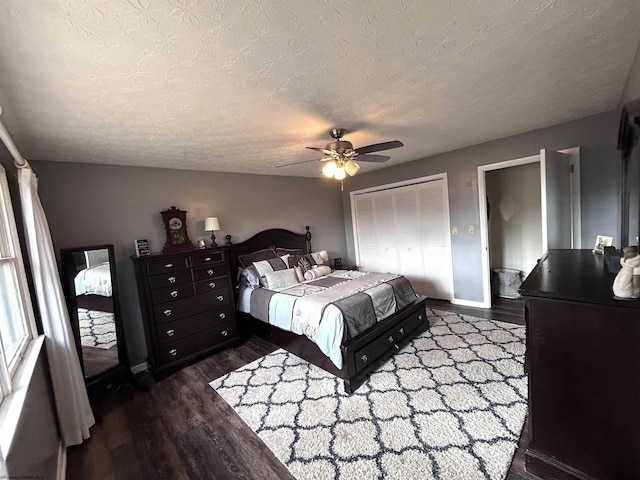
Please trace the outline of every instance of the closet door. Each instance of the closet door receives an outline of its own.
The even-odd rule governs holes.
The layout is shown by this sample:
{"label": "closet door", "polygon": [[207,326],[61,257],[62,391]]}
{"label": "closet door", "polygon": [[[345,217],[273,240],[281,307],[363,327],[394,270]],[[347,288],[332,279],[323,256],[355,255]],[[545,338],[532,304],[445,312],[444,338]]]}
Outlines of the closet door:
{"label": "closet door", "polygon": [[397,241],[397,229],[394,205],[394,190],[384,190],[373,194],[374,216],[374,220],[377,242],[378,272],[383,272],[398,273]]}
{"label": "closet door", "polygon": [[408,277],[417,292],[434,298],[452,299],[452,282],[451,261],[449,241],[448,207],[444,178],[422,183],[384,189],[354,195],[355,239],[359,267],[365,271],[397,273]]}
{"label": "closet door", "polygon": [[379,272],[378,251],[378,247],[374,214],[374,204],[373,195],[359,195],[354,198],[356,216],[358,237],[358,265],[361,270],[366,271]]}
{"label": "closet door", "polygon": [[397,273],[406,276],[411,282],[417,292],[425,292],[424,264],[422,248],[422,228],[420,224],[417,189],[414,185],[405,187],[394,189],[394,204],[397,234],[398,267]]}
{"label": "closet door", "polygon": [[417,186],[419,218],[422,234],[422,248],[425,284],[422,293],[430,297],[442,299],[453,299],[452,284],[452,265],[449,241],[448,202],[443,180],[421,183]]}

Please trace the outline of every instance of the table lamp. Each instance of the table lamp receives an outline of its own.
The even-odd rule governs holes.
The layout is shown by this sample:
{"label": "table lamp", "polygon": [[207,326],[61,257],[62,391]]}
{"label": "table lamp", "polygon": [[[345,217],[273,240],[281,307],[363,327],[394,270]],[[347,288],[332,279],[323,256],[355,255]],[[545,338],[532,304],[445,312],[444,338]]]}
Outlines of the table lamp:
{"label": "table lamp", "polygon": [[215,241],[215,236],[213,232],[220,230],[219,221],[217,217],[209,217],[205,219],[205,223],[204,230],[211,233],[212,247],[217,247],[217,243]]}

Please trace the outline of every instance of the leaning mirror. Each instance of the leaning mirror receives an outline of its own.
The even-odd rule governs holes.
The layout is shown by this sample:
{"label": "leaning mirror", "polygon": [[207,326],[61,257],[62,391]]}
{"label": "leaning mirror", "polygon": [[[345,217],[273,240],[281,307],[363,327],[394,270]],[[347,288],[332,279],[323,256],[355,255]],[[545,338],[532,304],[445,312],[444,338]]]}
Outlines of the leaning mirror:
{"label": "leaning mirror", "polygon": [[113,244],[96,246],[61,249],[61,259],[63,283],[73,332],[87,386],[92,386],[101,384],[107,387],[124,378],[129,373],[119,306]]}

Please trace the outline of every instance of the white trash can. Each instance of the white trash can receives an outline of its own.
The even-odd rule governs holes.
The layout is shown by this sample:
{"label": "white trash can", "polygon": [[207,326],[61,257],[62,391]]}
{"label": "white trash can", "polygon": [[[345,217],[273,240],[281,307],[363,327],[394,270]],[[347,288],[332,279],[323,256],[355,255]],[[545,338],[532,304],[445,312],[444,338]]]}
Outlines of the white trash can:
{"label": "white trash can", "polygon": [[493,291],[495,295],[504,298],[514,299],[521,298],[521,296],[518,291],[519,288],[522,283],[522,272],[516,269],[502,268],[493,269],[494,274],[493,285]]}

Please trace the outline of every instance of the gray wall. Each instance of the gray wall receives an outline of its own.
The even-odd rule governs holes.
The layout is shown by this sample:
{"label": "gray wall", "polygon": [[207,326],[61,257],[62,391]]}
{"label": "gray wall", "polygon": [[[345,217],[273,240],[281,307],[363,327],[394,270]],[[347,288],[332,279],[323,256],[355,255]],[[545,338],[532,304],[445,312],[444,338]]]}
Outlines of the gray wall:
{"label": "gray wall", "polygon": [[[388,168],[350,178],[345,184],[343,199],[345,228],[348,254],[351,259],[355,258],[349,192],[356,190],[444,172],[448,173],[451,227],[457,226],[461,234],[451,236],[453,260],[454,292],[455,299],[473,302],[483,302],[481,251],[479,229],[478,166],[535,155],[543,148],[558,150],[574,147],[581,148],[582,243],[587,246],[594,244],[596,234],[620,235],[620,215],[619,193],[620,185],[620,156],[616,149],[619,110],[606,113],[466,148],[395,166],[392,158]],[[476,226],[476,234],[466,233],[469,225]]]}
{"label": "gray wall", "polygon": [[134,254],[134,239],[149,239],[152,252],[160,252],[166,239],[160,212],[174,205],[187,212],[187,225],[190,239],[195,242],[199,239],[210,241],[210,234],[203,229],[204,218],[211,216],[219,217],[221,231],[215,232],[218,245],[224,244],[224,236],[230,233],[235,244],[264,229],[279,227],[302,233],[306,225],[311,226],[313,249],[326,249],[331,257],[345,256],[346,248],[340,188],[336,183],[322,178],[299,178],[106,165],[32,161],[31,165],[39,178],[39,191],[56,249],[102,244],[114,244],[120,297],[130,362],[135,366],[146,361],[146,347],[132,263],[129,257]]}

